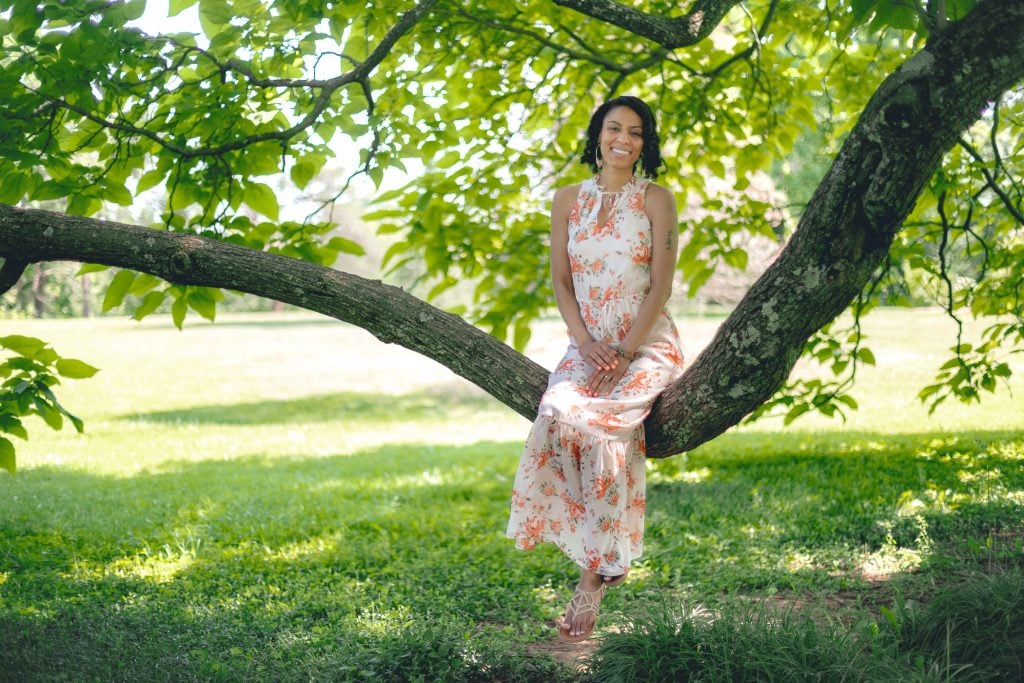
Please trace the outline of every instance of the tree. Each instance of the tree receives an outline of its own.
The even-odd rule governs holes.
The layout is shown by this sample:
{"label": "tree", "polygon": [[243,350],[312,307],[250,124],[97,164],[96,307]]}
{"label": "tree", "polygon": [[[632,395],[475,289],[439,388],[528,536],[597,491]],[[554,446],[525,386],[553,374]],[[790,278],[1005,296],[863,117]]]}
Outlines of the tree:
{"label": "tree", "polygon": [[[681,195],[701,195],[709,217],[689,227],[679,266],[693,291],[718,267],[744,268],[747,257],[734,238],[746,231],[773,237],[783,224],[755,197],[726,201],[705,192],[707,177],[731,177],[742,191],[751,173],[788,154],[804,134],[820,135],[834,161],[805,206],[781,256],[754,285],[687,373],[661,397],[647,422],[649,455],[662,456],[695,447],[746,417],[781,405],[791,417],[813,408],[832,415],[854,402],[843,392],[870,352],[828,324],[851,304],[856,318],[871,307],[879,289],[916,274],[945,284],[947,310],[1000,316],[977,347],[958,339],[951,360],[925,394],[934,403],[952,395],[971,401],[1010,371],[996,354],[1001,346],[1024,343],[1020,296],[1022,273],[1021,92],[1013,89],[1024,77],[1024,0],[857,0],[850,4],[720,0],[697,0],[681,15],[669,1],[557,0],[549,2],[197,0],[204,35],[147,35],[131,26],[145,2],[4,2],[4,50],[0,73],[9,108],[0,128],[0,292],[12,286],[28,264],[63,259],[122,268],[107,291],[104,307],[118,306],[129,292],[142,297],[133,315],[140,318],[168,299],[179,327],[189,308],[212,319],[220,288],[250,292],[332,315],[440,361],[528,418],[533,416],[548,373],[500,341],[526,344],[530,324],[548,305],[544,205],[552,184],[576,176],[581,131],[596,100],[627,90],[652,100],[661,112],[667,156],[678,164],[662,180]],[[425,166],[404,188],[380,195],[370,218],[399,239],[385,257],[385,268],[414,263],[435,286],[428,299],[460,280],[476,282],[474,305],[456,317],[387,285],[327,268],[341,254],[361,251],[315,213],[301,221],[279,220],[279,199],[261,177],[285,172],[301,190],[333,155],[330,142],[343,136],[362,145],[356,169],[377,182],[412,159]],[[123,204],[157,186],[166,190],[165,210],[151,228],[92,219],[107,204]],[[831,362],[836,382],[785,382],[803,352]],[[0,429],[18,435],[20,415],[54,410],[0,397]],[[65,199],[64,213],[18,207],[14,203]],[[172,13],[196,5],[196,0],[171,0]],[[347,182],[322,207],[345,197]]]}

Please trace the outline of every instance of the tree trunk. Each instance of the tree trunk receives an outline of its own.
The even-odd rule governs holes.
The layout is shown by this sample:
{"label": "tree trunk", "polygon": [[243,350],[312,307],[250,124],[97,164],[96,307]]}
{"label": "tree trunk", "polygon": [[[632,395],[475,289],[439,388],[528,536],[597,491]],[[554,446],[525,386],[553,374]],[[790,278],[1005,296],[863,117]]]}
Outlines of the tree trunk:
{"label": "tree trunk", "polygon": [[35,318],[44,318],[46,311],[46,295],[45,291],[46,279],[46,271],[44,263],[40,262],[35,264],[33,271],[31,293],[32,291],[33,312]]}
{"label": "tree trunk", "polygon": [[[927,46],[888,77],[874,94],[811,200],[790,243],[724,323],[715,338],[682,377],[662,395],[647,421],[648,456],[661,457],[693,448],[734,425],[782,386],[808,337],[847,307],[885,256],[893,238],[942,157],[966,127],[979,118],[989,102],[1024,77],[1024,0],[985,0],[964,19],[931,38]],[[549,372],[461,319],[431,306],[394,287],[296,260],[185,234],[176,234],[73,216],[0,205],[0,257],[21,261],[71,260],[112,265],[151,273],[176,283],[228,288],[283,301],[363,327],[386,343],[397,343],[436,360],[482,388],[527,418],[533,418]]]}
{"label": "tree trunk", "polygon": [[82,317],[87,318],[91,317],[91,285],[89,275],[88,273],[81,275],[82,307]]}

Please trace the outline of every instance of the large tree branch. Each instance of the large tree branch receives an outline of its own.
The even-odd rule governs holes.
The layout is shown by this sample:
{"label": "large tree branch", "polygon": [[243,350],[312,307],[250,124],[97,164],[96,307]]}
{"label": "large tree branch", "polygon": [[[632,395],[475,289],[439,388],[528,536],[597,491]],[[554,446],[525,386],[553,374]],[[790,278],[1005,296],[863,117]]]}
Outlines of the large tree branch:
{"label": "large tree branch", "polygon": [[794,236],[773,265],[763,274],[685,375],[662,396],[648,420],[648,445],[653,452],[692,447],[722,433],[767,399],[784,382],[810,334],[841,313],[868,282],[944,154],[997,96],[1024,78],[1024,0],[986,0],[961,21],[952,24],[894,72],[877,89],[806,208]]}
{"label": "large tree branch", "polygon": [[295,259],[189,234],[165,232],[142,227],[34,209],[22,209],[0,204],[0,256],[31,262],[67,260],[115,266],[153,274],[172,283],[232,289],[296,305],[362,327],[386,343],[396,343],[431,358],[483,388],[517,412],[532,419],[547,381],[548,371],[461,318],[431,306],[396,287]]}
{"label": "large tree branch", "polygon": [[691,9],[686,15],[671,18],[646,13],[613,0],[553,0],[554,4],[569,8],[653,41],[670,50],[696,44],[708,36],[732,7],[738,4],[739,0],[695,0]]}

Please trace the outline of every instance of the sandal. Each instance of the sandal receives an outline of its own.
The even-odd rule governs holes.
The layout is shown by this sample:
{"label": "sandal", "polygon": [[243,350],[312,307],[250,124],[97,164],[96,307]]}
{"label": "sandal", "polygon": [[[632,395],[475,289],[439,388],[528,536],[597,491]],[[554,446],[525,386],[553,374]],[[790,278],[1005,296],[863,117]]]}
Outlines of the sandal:
{"label": "sandal", "polygon": [[[596,625],[596,619],[606,585],[602,585],[596,590],[590,591],[580,588],[578,584],[564,614],[556,624],[558,631],[559,638],[569,642],[580,642],[590,637]],[[587,613],[594,614],[595,622],[586,632],[575,636],[570,635],[571,623],[578,616]],[[572,619],[567,618],[571,611]]]}
{"label": "sandal", "polygon": [[629,569],[628,566],[622,574],[615,576],[610,576],[602,575],[602,580],[605,587],[614,587],[622,584],[625,580],[629,573]]}

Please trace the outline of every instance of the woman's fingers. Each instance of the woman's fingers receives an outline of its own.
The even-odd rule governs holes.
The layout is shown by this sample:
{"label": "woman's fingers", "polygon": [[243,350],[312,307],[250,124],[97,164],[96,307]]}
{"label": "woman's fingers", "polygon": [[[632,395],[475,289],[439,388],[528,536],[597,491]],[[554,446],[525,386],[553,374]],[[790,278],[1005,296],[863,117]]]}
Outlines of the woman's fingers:
{"label": "woman's fingers", "polygon": [[600,370],[609,371],[616,367],[618,360],[617,353],[608,345],[602,342],[593,341],[585,351],[585,356],[590,364],[594,367]]}
{"label": "woman's fingers", "polygon": [[599,370],[592,374],[587,385],[587,391],[589,395],[594,396],[609,394],[614,388],[624,373],[616,369],[610,370]]}

